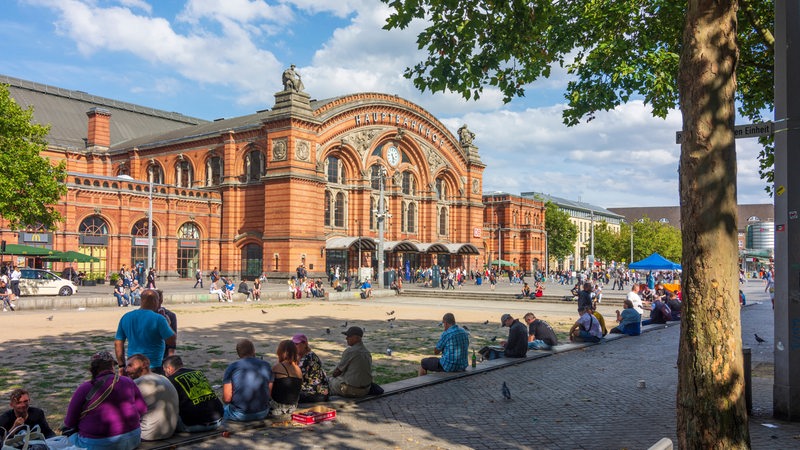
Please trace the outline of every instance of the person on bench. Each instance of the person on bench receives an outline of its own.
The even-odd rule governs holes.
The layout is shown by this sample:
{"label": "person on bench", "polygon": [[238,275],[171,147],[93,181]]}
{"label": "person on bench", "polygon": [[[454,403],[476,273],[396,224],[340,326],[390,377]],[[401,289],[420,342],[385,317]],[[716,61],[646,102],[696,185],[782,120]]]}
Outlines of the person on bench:
{"label": "person on bench", "polygon": [[300,398],[300,403],[311,403],[327,401],[329,394],[328,378],[323,367],[321,360],[310,348],[306,335],[302,334],[295,334],[292,339],[297,348],[303,380],[301,387]]}
{"label": "person on bench", "polygon": [[340,361],[332,373],[332,377],[329,381],[330,394],[339,396],[357,398],[364,397],[369,394],[372,383],[372,357],[370,351],[362,344],[363,332],[362,328],[354,326],[344,332],[348,347],[343,353]]}
{"label": "person on bench", "polygon": [[619,310],[616,311],[618,325],[610,330],[610,333],[615,334],[626,334],[632,336],[637,336],[641,334],[641,315],[635,309],[631,300],[627,299],[624,302],[624,308],[622,312]]}
{"label": "person on bench", "polygon": [[179,400],[177,391],[169,380],[164,376],[151,372],[150,367],[151,363],[148,357],[142,354],[134,354],[128,358],[125,370],[128,377],[134,380],[147,406],[147,412],[140,418],[141,436],[141,441],[153,441],[166,439],[172,436],[176,429],[179,411]]}
{"label": "person on bench", "polygon": [[579,309],[580,317],[573,325],[570,330],[570,340],[573,342],[588,342],[599,343],[602,337],[602,330],[599,322],[592,313],[591,307],[582,307]]}
{"label": "person on bench", "polygon": [[230,364],[225,371],[223,377],[223,385],[224,419],[241,422],[261,420],[267,417],[270,411],[270,394],[273,382],[273,374],[269,363],[256,357],[256,353],[253,342],[244,338],[236,343],[236,351],[240,359]]}
{"label": "person on bench", "polygon": [[530,287],[528,283],[524,283],[521,293],[515,297],[518,299],[531,298],[531,294],[532,292]]}
{"label": "person on bench", "polygon": [[221,424],[224,412],[224,406],[217,396],[207,378],[201,371],[184,367],[181,356],[173,355],[165,358],[162,364],[164,373],[175,388],[178,394],[179,404],[179,416],[176,431],[190,433],[212,431],[218,428]]}
{"label": "person on bench", "polygon": [[441,354],[441,358],[433,357],[425,358],[421,360],[421,365],[419,369],[419,376],[426,375],[428,371],[441,372],[457,372],[464,371],[468,364],[469,342],[469,336],[465,330],[457,325],[453,313],[445,313],[442,319],[444,331],[434,349],[434,354],[438,355]]}

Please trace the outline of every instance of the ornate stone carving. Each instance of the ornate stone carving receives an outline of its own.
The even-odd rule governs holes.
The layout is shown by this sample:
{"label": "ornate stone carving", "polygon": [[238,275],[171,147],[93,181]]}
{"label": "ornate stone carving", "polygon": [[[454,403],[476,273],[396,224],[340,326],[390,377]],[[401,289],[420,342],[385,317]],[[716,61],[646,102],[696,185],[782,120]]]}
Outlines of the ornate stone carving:
{"label": "ornate stone carving", "polygon": [[283,161],[287,159],[287,139],[283,138],[279,139],[272,139],[273,153],[273,161]]}
{"label": "ornate stone carving", "polygon": [[402,173],[399,171],[395,171],[392,178],[395,186],[400,186],[402,183]]}
{"label": "ornate stone carving", "polygon": [[439,153],[428,146],[425,146],[424,148],[428,163],[430,167],[431,172],[432,176],[441,166],[446,165],[443,159]]}
{"label": "ornate stone carving", "polygon": [[479,180],[475,179],[472,182],[472,193],[475,194],[479,194],[480,192],[480,185]]}
{"label": "ornate stone carving", "polygon": [[364,157],[371,143],[378,134],[378,130],[364,130],[350,134],[342,139],[342,141],[356,149],[362,158]]}
{"label": "ornate stone carving", "polygon": [[308,161],[310,156],[310,142],[303,140],[298,140],[296,143],[296,149],[295,153],[296,155],[296,159],[300,161]]}
{"label": "ornate stone carving", "polygon": [[295,69],[296,67],[293,63],[289,68],[284,71],[282,75],[282,83],[285,91],[302,92],[304,89],[304,85],[302,81],[299,73]]}

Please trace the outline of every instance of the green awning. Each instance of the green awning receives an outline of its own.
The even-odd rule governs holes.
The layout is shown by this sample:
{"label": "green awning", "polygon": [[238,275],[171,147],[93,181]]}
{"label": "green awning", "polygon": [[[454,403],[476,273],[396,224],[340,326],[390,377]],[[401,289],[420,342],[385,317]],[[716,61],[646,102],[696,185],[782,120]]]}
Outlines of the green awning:
{"label": "green awning", "polygon": [[45,256],[42,258],[49,261],[72,262],[83,263],[100,262],[99,258],[88,255],[75,251],[70,250],[70,251],[61,252],[57,251],[51,255]]}
{"label": "green awning", "polygon": [[58,253],[57,251],[45,248],[39,247],[28,246],[19,244],[8,243],[5,250],[4,254],[8,255],[23,256],[43,256],[52,255]]}
{"label": "green awning", "polygon": [[519,266],[517,265],[519,264],[508,261],[500,259],[501,260],[492,260],[489,265],[509,266]]}

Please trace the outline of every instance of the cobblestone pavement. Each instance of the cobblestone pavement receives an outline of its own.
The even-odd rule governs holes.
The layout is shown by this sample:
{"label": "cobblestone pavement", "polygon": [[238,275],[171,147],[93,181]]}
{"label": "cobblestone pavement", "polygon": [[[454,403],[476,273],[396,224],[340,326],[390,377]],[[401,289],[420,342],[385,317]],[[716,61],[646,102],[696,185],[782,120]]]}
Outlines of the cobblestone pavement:
{"label": "cobblestone pavement", "polygon": [[[301,448],[406,449],[464,448],[489,449],[646,449],[664,436],[676,440],[675,401],[679,326],[671,325],[664,329],[633,338],[625,338],[581,350],[573,351],[402,393],[339,408],[337,421],[299,428],[272,428],[235,433],[231,436],[196,444],[193,448],[260,448],[297,449]],[[772,308],[760,282],[753,282],[744,288],[751,304],[742,311],[744,344],[753,348],[753,415],[750,422],[752,449],[800,448],[800,423],[787,423],[771,419],[772,397]],[[501,384],[507,382],[513,398],[506,401],[501,394]],[[754,332],[767,339],[768,343],[757,345],[753,336]],[[647,387],[638,387],[640,379]]]}

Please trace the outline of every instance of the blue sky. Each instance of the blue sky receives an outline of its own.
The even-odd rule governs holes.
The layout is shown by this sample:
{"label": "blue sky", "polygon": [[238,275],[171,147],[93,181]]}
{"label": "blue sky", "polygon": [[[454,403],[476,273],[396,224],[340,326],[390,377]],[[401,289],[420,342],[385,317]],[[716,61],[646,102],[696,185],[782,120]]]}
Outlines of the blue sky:
{"label": "blue sky", "polygon": [[[678,205],[678,148],[674,135],[681,125],[680,114],[674,110],[665,120],[652,118],[648,107],[636,101],[599,115],[591,122],[568,128],[561,123],[564,87],[569,79],[562,69],[554,69],[552,77],[529,86],[525,97],[504,105],[498,91],[487,88],[478,102],[466,102],[459,95],[420,93],[402,75],[404,69],[422,58],[415,39],[423,24],[416,23],[402,32],[381,30],[389,10],[377,0],[1,0],[0,5],[0,73],[6,75],[210,120],[237,116],[272,107],[283,69],[295,63],[310,96],[320,99],[356,92],[385,92],[409,99],[436,115],[453,133],[465,122],[476,135],[475,143],[486,166],[483,190],[514,193],[536,191],[606,207]],[[739,203],[772,203],[758,175],[758,143],[752,138],[737,140]]]}

